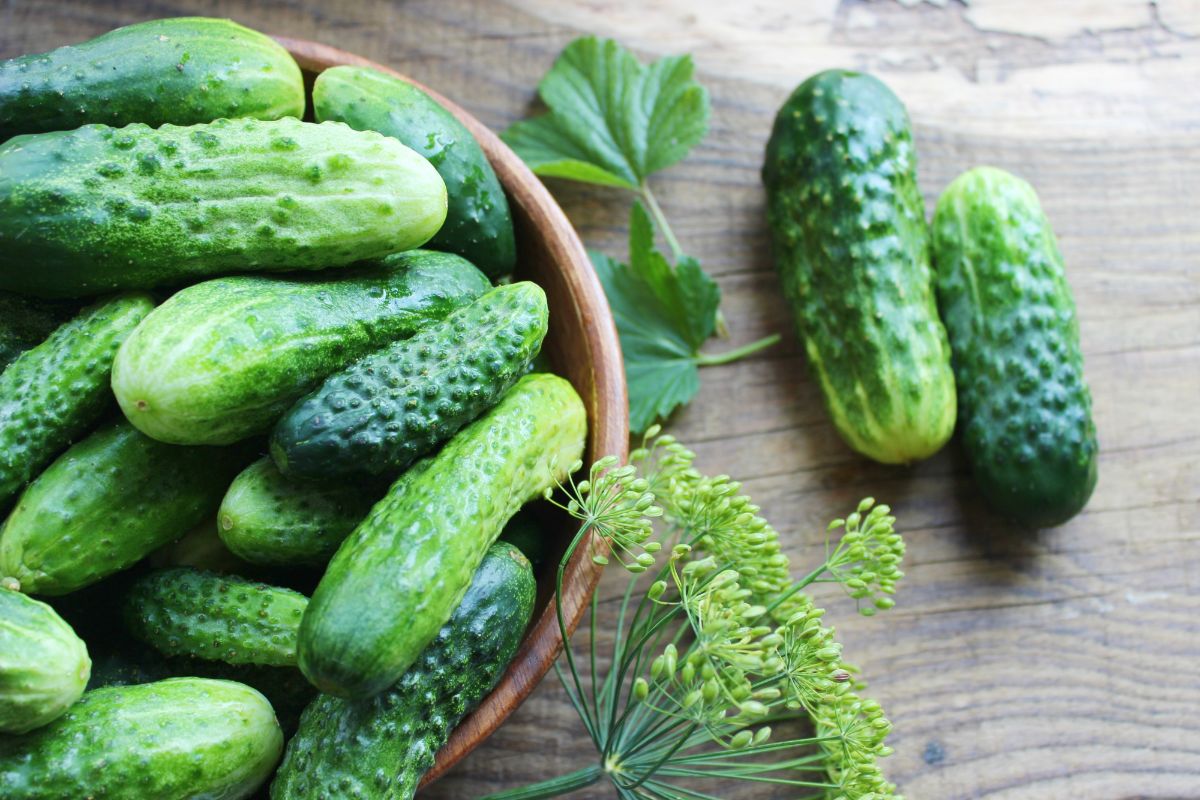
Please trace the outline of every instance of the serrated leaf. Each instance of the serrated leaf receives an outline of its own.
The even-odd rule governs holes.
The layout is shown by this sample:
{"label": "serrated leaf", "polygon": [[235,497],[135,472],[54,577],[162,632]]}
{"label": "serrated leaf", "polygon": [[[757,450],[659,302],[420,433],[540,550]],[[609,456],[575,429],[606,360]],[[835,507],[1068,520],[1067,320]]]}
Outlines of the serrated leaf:
{"label": "serrated leaf", "polygon": [[539,92],[550,113],[514,124],[501,136],[537,174],[611,186],[635,188],[650,174],[679,161],[706,134],[710,103],[705,89],[692,78],[694,69],[690,56],[666,56],[646,67],[614,40],[583,37],[569,44],[540,83]]}

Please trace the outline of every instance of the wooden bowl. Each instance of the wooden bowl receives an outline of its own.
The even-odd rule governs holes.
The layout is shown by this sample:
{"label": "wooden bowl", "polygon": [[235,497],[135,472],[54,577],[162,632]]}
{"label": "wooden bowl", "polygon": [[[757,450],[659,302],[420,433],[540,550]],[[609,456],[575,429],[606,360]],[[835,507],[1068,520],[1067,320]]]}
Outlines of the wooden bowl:
{"label": "wooden bowl", "polygon": [[[576,232],[542,183],[498,137],[468,112],[433,90],[386,67],[350,53],[306,40],[275,37],[296,59],[309,81],[326,68],[343,64],[370,67],[416,84],[449,110],[472,132],[489,158],[509,198],[515,223],[519,255],[517,276],[537,282],[547,293],[551,323],[545,346],[556,372],[569,379],[583,400],[588,412],[589,434],[584,464],[606,455],[615,455],[624,461],[628,450],[628,406],[622,357],[613,319],[605,296]],[[507,673],[478,709],[462,722],[439,753],[434,767],[426,775],[422,785],[436,779],[490,735],[533,690],[558,657],[563,644],[553,608],[554,570],[550,563],[539,577],[539,611]],[[590,559],[600,542],[579,548],[565,571],[562,602],[569,627],[573,631],[586,609],[602,570]],[[571,519],[555,517],[560,538],[555,563],[576,529]]]}

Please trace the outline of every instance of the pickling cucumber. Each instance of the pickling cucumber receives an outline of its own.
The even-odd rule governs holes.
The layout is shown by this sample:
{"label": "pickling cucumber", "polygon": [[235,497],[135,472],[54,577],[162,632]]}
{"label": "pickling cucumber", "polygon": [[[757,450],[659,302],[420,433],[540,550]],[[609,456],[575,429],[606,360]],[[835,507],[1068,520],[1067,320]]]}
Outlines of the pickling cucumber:
{"label": "pickling cucumber", "polygon": [[492,279],[512,272],[517,258],[512,217],[504,190],[488,159],[471,133],[457,118],[421,89],[406,81],[369,68],[337,65],[319,74],[312,89],[315,119],[341,121],[358,130],[372,130],[395,138],[430,160],[447,185],[448,206],[445,224],[429,243],[429,247],[463,255]]}
{"label": "pickling cucumber", "polygon": [[81,696],[89,679],[91,664],[86,646],[67,623],[49,606],[14,590],[0,586],[0,734],[21,734],[45,725],[57,718]]}
{"label": "pickling cucumber", "polygon": [[937,271],[939,301],[950,339],[958,387],[962,438],[977,483],[988,502],[1006,516],[1030,526],[1047,527],[1063,523],[1084,508],[1097,482],[1098,447],[1089,391],[1084,376],[1075,306],[1056,239],[1032,186],[1019,178],[997,168],[980,167],[961,174],[939,198],[933,224],[933,249]]}
{"label": "pickling cucumber", "polygon": [[243,445],[225,448],[177,447],[152,440],[123,420],[107,425],[71,447],[26,488],[0,532],[0,575],[16,578],[24,592],[47,595],[64,594],[86,586],[135,563],[158,547],[178,538],[199,522],[213,515],[230,480],[251,459],[253,450]]}
{"label": "pickling cucumber", "polygon": [[291,405],[328,375],[355,359],[394,340],[404,338],[484,293],[490,287],[485,276],[461,257],[429,251],[412,251],[387,257],[382,262],[323,279],[241,276],[215,279],[182,289],[150,315],[121,348],[113,366],[112,387],[124,413],[139,429],[158,440],[178,444],[225,444],[268,430]]}
{"label": "pickling cucumber", "polygon": [[43,343],[30,349],[0,373],[0,508],[64,448],[93,424],[111,402],[109,387],[110,370],[119,345],[154,307],[149,297],[134,293],[91,306],[55,330]]}
{"label": "pickling cucumber", "polygon": [[296,634],[308,599],[298,592],[234,576],[181,567],[154,571],[135,582],[126,596],[123,606],[123,618],[133,636],[169,656],[181,655],[236,664],[257,664],[271,666],[294,666],[296,662]]}
{"label": "pickling cucumber", "polygon": [[813,373],[838,432],[852,448],[882,463],[906,463],[933,455],[948,441],[955,424],[956,400],[949,345],[936,308],[923,201],[916,184],[916,157],[907,112],[897,97],[880,81],[862,73],[831,70],[810,77],[797,88],[779,110],[767,148],[763,171],[775,262]]}
{"label": "pickling cucumber", "polygon": [[296,403],[275,426],[270,443],[271,456],[284,475],[309,478],[362,475],[395,475],[431,451],[495,403],[528,369],[547,331],[548,311],[544,291],[532,282],[521,282],[498,287],[413,336],[367,355],[329,378],[316,390]]}
{"label": "pickling cucumber", "polygon": [[218,513],[217,531],[225,545],[235,556],[255,564],[324,566],[344,540],[367,515],[373,506],[387,492],[387,485],[360,481],[346,484],[290,479],[283,476],[270,458],[262,458],[252,464],[236,477],[226,493]]}
{"label": "pickling cucumber", "polygon": [[288,118],[271,121],[239,119],[185,127],[135,124],[120,128],[92,124],[75,130],[16,137],[0,147],[0,289],[50,297],[84,296],[117,289],[175,285],[223,273],[336,267],[420,246],[440,229],[446,213],[446,185],[427,160],[392,138],[334,123],[314,124]]}
{"label": "pickling cucumber", "polygon": [[44,300],[0,291],[0,372],[22,353],[45,341],[53,331],[78,313],[79,307],[76,303]]}
{"label": "pickling cucumber", "polygon": [[0,142],[12,135],[73,129],[90,122],[119,126],[136,122],[157,126],[167,123],[185,125],[235,117],[274,119],[285,116],[301,117],[305,109],[304,87],[299,67],[283,47],[267,36],[225,19],[185,17],[149,21],[119,28],[82,43],[0,61]]}
{"label": "pickling cucumber", "polygon": [[103,798],[107,800],[181,800],[205,798],[231,800],[246,798],[267,780],[281,756],[283,737],[271,706],[259,692],[236,682],[195,678],[175,678],[147,684],[102,688],[87,692],[67,713],[45,727],[20,737],[0,737],[0,796],[8,800],[64,800],[68,798]]}
{"label": "pickling cucumber", "polygon": [[493,409],[461,431],[436,454],[415,465],[401,476],[335,554],[302,619],[298,647],[300,669],[321,691],[343,697],[360,698],[376,694],[395,682],[433,639],[458,604],[489,546],[496,540],[508,519],[528,500],[556,484],[582,455],[587,420],[582,402],[568,381],[546,373],[524,376]]}
{"label": "pickling cucumber", "polygon": [[452,730],[495,686],[517,650],[533,610],[537,587],[528,561],[514,546],[498,542],[488,550],[460,604],[403,678],[379,695],[360,702],[320,694],[304,711],[299,730],[292,740],[271,788],[272,800],[307,800],[320,797],[354,797],[378,800],[409,800]]}

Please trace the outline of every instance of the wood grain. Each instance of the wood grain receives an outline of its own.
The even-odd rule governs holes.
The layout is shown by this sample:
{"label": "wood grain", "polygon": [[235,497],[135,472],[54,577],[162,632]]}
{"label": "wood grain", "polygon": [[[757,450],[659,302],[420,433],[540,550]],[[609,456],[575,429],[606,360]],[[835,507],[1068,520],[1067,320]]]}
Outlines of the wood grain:
{"label": "wood grain", "polygon": [[[898,90],[914,117],[922,186],[928,201],[967,166],[989,162],[1019,173],[1036,185],[1059,236],[1077,300],[1102,449],[1099,488],[1084,514],[1060,529],[1030,533],[1012,529],[983,510],[956,446],[911,470],[884,468],[855,456],[836,438],[793,339],[745,363],[704,370],[700,399],[671,422],[672,431],[699,451],[701,467],[738,476],[775,524],[797,564],[812,563],[820,550],[822,523],[868,492],[894,505],[909,541],[909,567],[897,610],[869,621],[829,600],[849,657],[862,666],[897,727],[889,771],[911,798],[1200,798],[1200,363],[1200,103],[1200,9],[1192,2],[988,2],[905,7],[893,2],[585,2],[520,0],[519,6],[458,0],[362,1],[9,0],[0,13],[0,55],[40,50],[142,18],[185,13],[223,14],[271,32],[319,40],[376,59],[439,89],[498,130],[534,108],[532,88],[564,44],[583,30],[618,36],[648,56],[692,49],[715,106],[711,134],[687,161],[656,179],[655,188],[681,241],[719,279],[733,336],[716,350],[789,328],[767,253],[758,168],[773,113],[792,86],[813,71],[835,65],[869,68]],[[552,677],[480,749],[422,795],[431,798],[467,798],[589,764],[594,753]],[[615,191],[551,185],[588,245],[623,255],[628,202]],[[713,794],[728,798],[769,798],[779,794],[721,786]],[[600,584],[606,616],[621,579],[612,573]],[[599,786],[576,797],[612,797]]]}

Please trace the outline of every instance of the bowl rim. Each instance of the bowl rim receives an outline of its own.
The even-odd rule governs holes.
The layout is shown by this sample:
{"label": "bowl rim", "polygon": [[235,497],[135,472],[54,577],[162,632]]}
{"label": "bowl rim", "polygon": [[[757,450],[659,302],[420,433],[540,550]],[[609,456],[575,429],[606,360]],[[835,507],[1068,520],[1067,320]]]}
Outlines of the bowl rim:
{"label": "bowl rim", "polygon": [[[589,450],[593,458],[614,454],[623,463],[628,457],[629,433],[627,388],[620,345],[613,316],[602,287],[575,229],[543,183],[495,133],[463,108],[423,83],[377,62],[337,48],[301,38],[274,36],[306,73],[318,73],[334,65],[349,65],[373,68],[419,87],[454,115],[472,133],[491,162],[512,203],[522,208],[546,238],[546,247],[563,273],[592,352],[613,354],[613,358],[592,360],[593,389],[589,404]],[[457,726],[421,782],[422,787],[442,776],[496,730],[533,691],[561,653],[563,644],[552,595],[541,614],[534,620],[504,676],[478,708]],[[564,571],[562,607],[568,631],[574,632],[587,609],[603,570],[591,557],[608,549],[602,540],[592,534],[575,552]]]}

